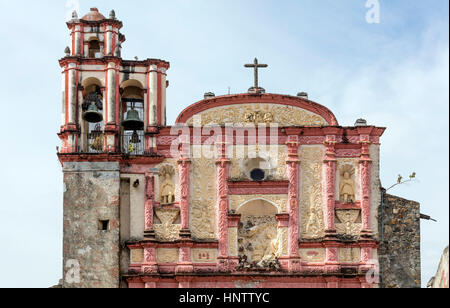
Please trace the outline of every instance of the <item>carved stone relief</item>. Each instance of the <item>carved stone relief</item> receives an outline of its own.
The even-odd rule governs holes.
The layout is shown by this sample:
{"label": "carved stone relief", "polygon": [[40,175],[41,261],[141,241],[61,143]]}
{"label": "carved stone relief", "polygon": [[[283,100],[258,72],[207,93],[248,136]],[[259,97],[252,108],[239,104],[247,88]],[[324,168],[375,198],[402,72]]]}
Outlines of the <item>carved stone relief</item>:
{"label": "carved stone relief", "polygon": [[378,207],[381,201],[380,182],[380,145],[370,145],[370,157],[372,161],[371,172],[371,191],[370,195],[371,205],[371,214],[370,212],[371,220],[371,226],[373,233],[374,231],[375,238],[378,238]]}
{"label": "carved stone relief", "polygon": [[166,159],[164,162],[157,166],[157,169],[159,169],[159,173],[155,181],[155,199],[162,204],[170,204],[178,200],[179,195],[179,191],[177,175],[177,166],[178,168],[177,160],[173,159]]}
{"label": "carved stone relief", "polygon": [[276,220],[274,216],[243,216],[239,228],[238,240],[239,252],[239,257],[246,256],[248,262],[255,264],[261,267],[264,267],[265,262],[275,261],[280,255],[279,244],[279,240]]}
{"label": "carved stone relief", "polygon": [[356,200],[356,182],[354,177],[355,175],[355,168],[351,165],[346,164],[339,169],[339,176],[340,180],[339,185],[339,199],[341,203],[354,203]]}
{"label": "carved stone relief", "polygon": [[324,237],[323,199],[322,194],[322,177],[323,151],[322,147],[313,147],[305,146],[302,147],[300,156],[301,160],[301,171],[302,175],[301,180],[301,216],[301,237],[307,239],[315,239]]}
{"label": "carved stone relief", "polygon": [[194,263],[215,263],[217,259],[217,249],[192,249],[192,259]]}
{"label": "carved stone relief", "polygon": [[178,249],[171,249],[159,248],[161,249],[157,249],[157,262],[160,263],[177,263],[179,258],[179,253]]}
{"label": "carved stone relief", "polygon": [[300,249],[300,256],[303,261],[307,262],[316,263],[320,263],[325,261],[325,249],[323,248],[310,248],[306,249]]}
{"label": "carved stone relief", "polygon": [[360,216],[360,210],[336,210],[336,216],[337,218],[336,223],[336,227],[337,233],[341,235],[358,236],[360,235],[362,224],[357,220]]}
{"label": "carved stone relief", "polygon": [[202,239],[215,239],[215,192],[215,164],[214,159],[201,158],[197,158],[192,161],[193,173],[192,191],[191,196],[191,230],[193,238]]}
{"label": "carved stone relief", "polygon": [[181,227],[181,224],[174,224],[179,215],[179,209],[156,209],[155,212],[158,219],[160,220],[161,224],[155,224],[154,227],[157,239],[163,241],[174,241],[179,239],[179,235]]}
{"label": "carved stone relief", "polygon": [[164,165],[160,170],[160,203],[164,205],[167,204],[171,204],[175,202],[175,185],[173,179],[173,178],[175,174],[175,170],[172,166],[168,165]]}
{"label": "carved stone relief", "polygon": [[350,184],[352,186],[353,194],[353,198],[348,198],[354,202],[359,200],[359,186],[357,180],[359,176],[359,165],[358,163],[359,159],[351,158],[337,158],[337,166],[336,189],[336,200],[338,200],[342,203],[346,203],[344,194],[340,193],[344,191],[341,190],[343,181],[345,177],[345,173],[348,172],[350,180],[345,185],[345,189],[348,190]]}
{"label": "carved stone relief", "polygon": [[[229,123],[277,123],[281,126],[325,126],[329,124],[321,116],[297,107],[274,104],[239,104],[241,105],[236,105],[220,107],[207,110],[199,114],[201,117],[201,125],[207,125],[212,124],[223,125]],[[187,125],[193,125],[194,120],[193,118],[187,121]]]}
{"label": "carved stone relief", "polygon": [[354,263],[359,263],[361,256],[361,252],[359,248],[339,248],[338,252],[339,258],[339,262]]}

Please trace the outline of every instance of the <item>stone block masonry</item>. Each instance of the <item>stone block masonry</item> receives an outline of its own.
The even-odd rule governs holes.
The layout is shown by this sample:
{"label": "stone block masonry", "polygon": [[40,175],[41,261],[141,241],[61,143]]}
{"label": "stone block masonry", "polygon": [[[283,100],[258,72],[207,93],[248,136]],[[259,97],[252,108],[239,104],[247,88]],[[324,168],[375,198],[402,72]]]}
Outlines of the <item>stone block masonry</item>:
{"label": "stone block masonry", "polygon": [[416,202],[411,201],[384,193],[383,197],[383,201],[379,209],[380,237],[380,247],[379,251],[381,288],[421,288],[421,282],[420,238],[420,204]]}
{"label": "stone block masonry", "polygon": [[64,163],[63,167],[64,177],[64,269],[63,287],[68,288],[115,288],[119,287],[120,276],[119,271],[119,252],[120,248],[119,237],[119,212],[120,176],[118,163],[99,163],[82,162],[78,163]]}

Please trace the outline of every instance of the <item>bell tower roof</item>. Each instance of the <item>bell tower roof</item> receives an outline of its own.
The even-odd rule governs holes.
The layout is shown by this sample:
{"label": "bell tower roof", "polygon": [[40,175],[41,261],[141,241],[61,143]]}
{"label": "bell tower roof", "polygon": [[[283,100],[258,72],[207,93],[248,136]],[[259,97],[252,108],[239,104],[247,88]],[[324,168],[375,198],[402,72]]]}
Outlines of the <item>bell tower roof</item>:
{"label": "bell tower roof", "polygon": [[82,17],[81,19],[85,21],[99,21],[104,20],[107,18],[100,13],[99,12],[97,8],[91,8],[89,13]]}

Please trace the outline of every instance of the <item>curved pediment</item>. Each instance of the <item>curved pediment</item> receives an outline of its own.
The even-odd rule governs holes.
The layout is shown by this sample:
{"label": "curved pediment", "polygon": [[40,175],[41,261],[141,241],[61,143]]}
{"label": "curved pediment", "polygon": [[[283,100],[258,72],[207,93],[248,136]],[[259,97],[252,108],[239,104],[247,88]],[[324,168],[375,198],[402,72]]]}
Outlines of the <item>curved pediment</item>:
{"label": "curved pediment", "polygon": [[224,125],[230,123],[250,123],[259,124],[264,123],[268,124],[272,123],[276,123],[280,126],[337,126],[338,123],[334,115],[325,107],[311,101],[298,97],[269,94],[256,95],[248,94],[235,95],[218,97],[201,101],[189,107],[183,111],[177,120],[177,123],[183,123],[189,125],[197,124],[206,125]]}

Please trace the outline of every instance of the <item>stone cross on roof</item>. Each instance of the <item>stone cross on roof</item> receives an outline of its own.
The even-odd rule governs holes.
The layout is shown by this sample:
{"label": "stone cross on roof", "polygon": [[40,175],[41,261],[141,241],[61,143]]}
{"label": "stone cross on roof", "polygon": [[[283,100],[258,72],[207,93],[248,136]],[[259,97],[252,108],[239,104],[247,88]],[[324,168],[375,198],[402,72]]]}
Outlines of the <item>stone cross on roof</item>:
{"label": "stone cross on roof", "polygon": [[259,88],[258,81],[258,69],[261,68],[266,68],[269,66],[266,64],[259,64],[257,58],[255,58],[253,64],[245,64],[244,66],[247,68],[254,68],[254,87],[249,89],[249,92],[259,93],[263,93],[266,91],[262,88]]}

